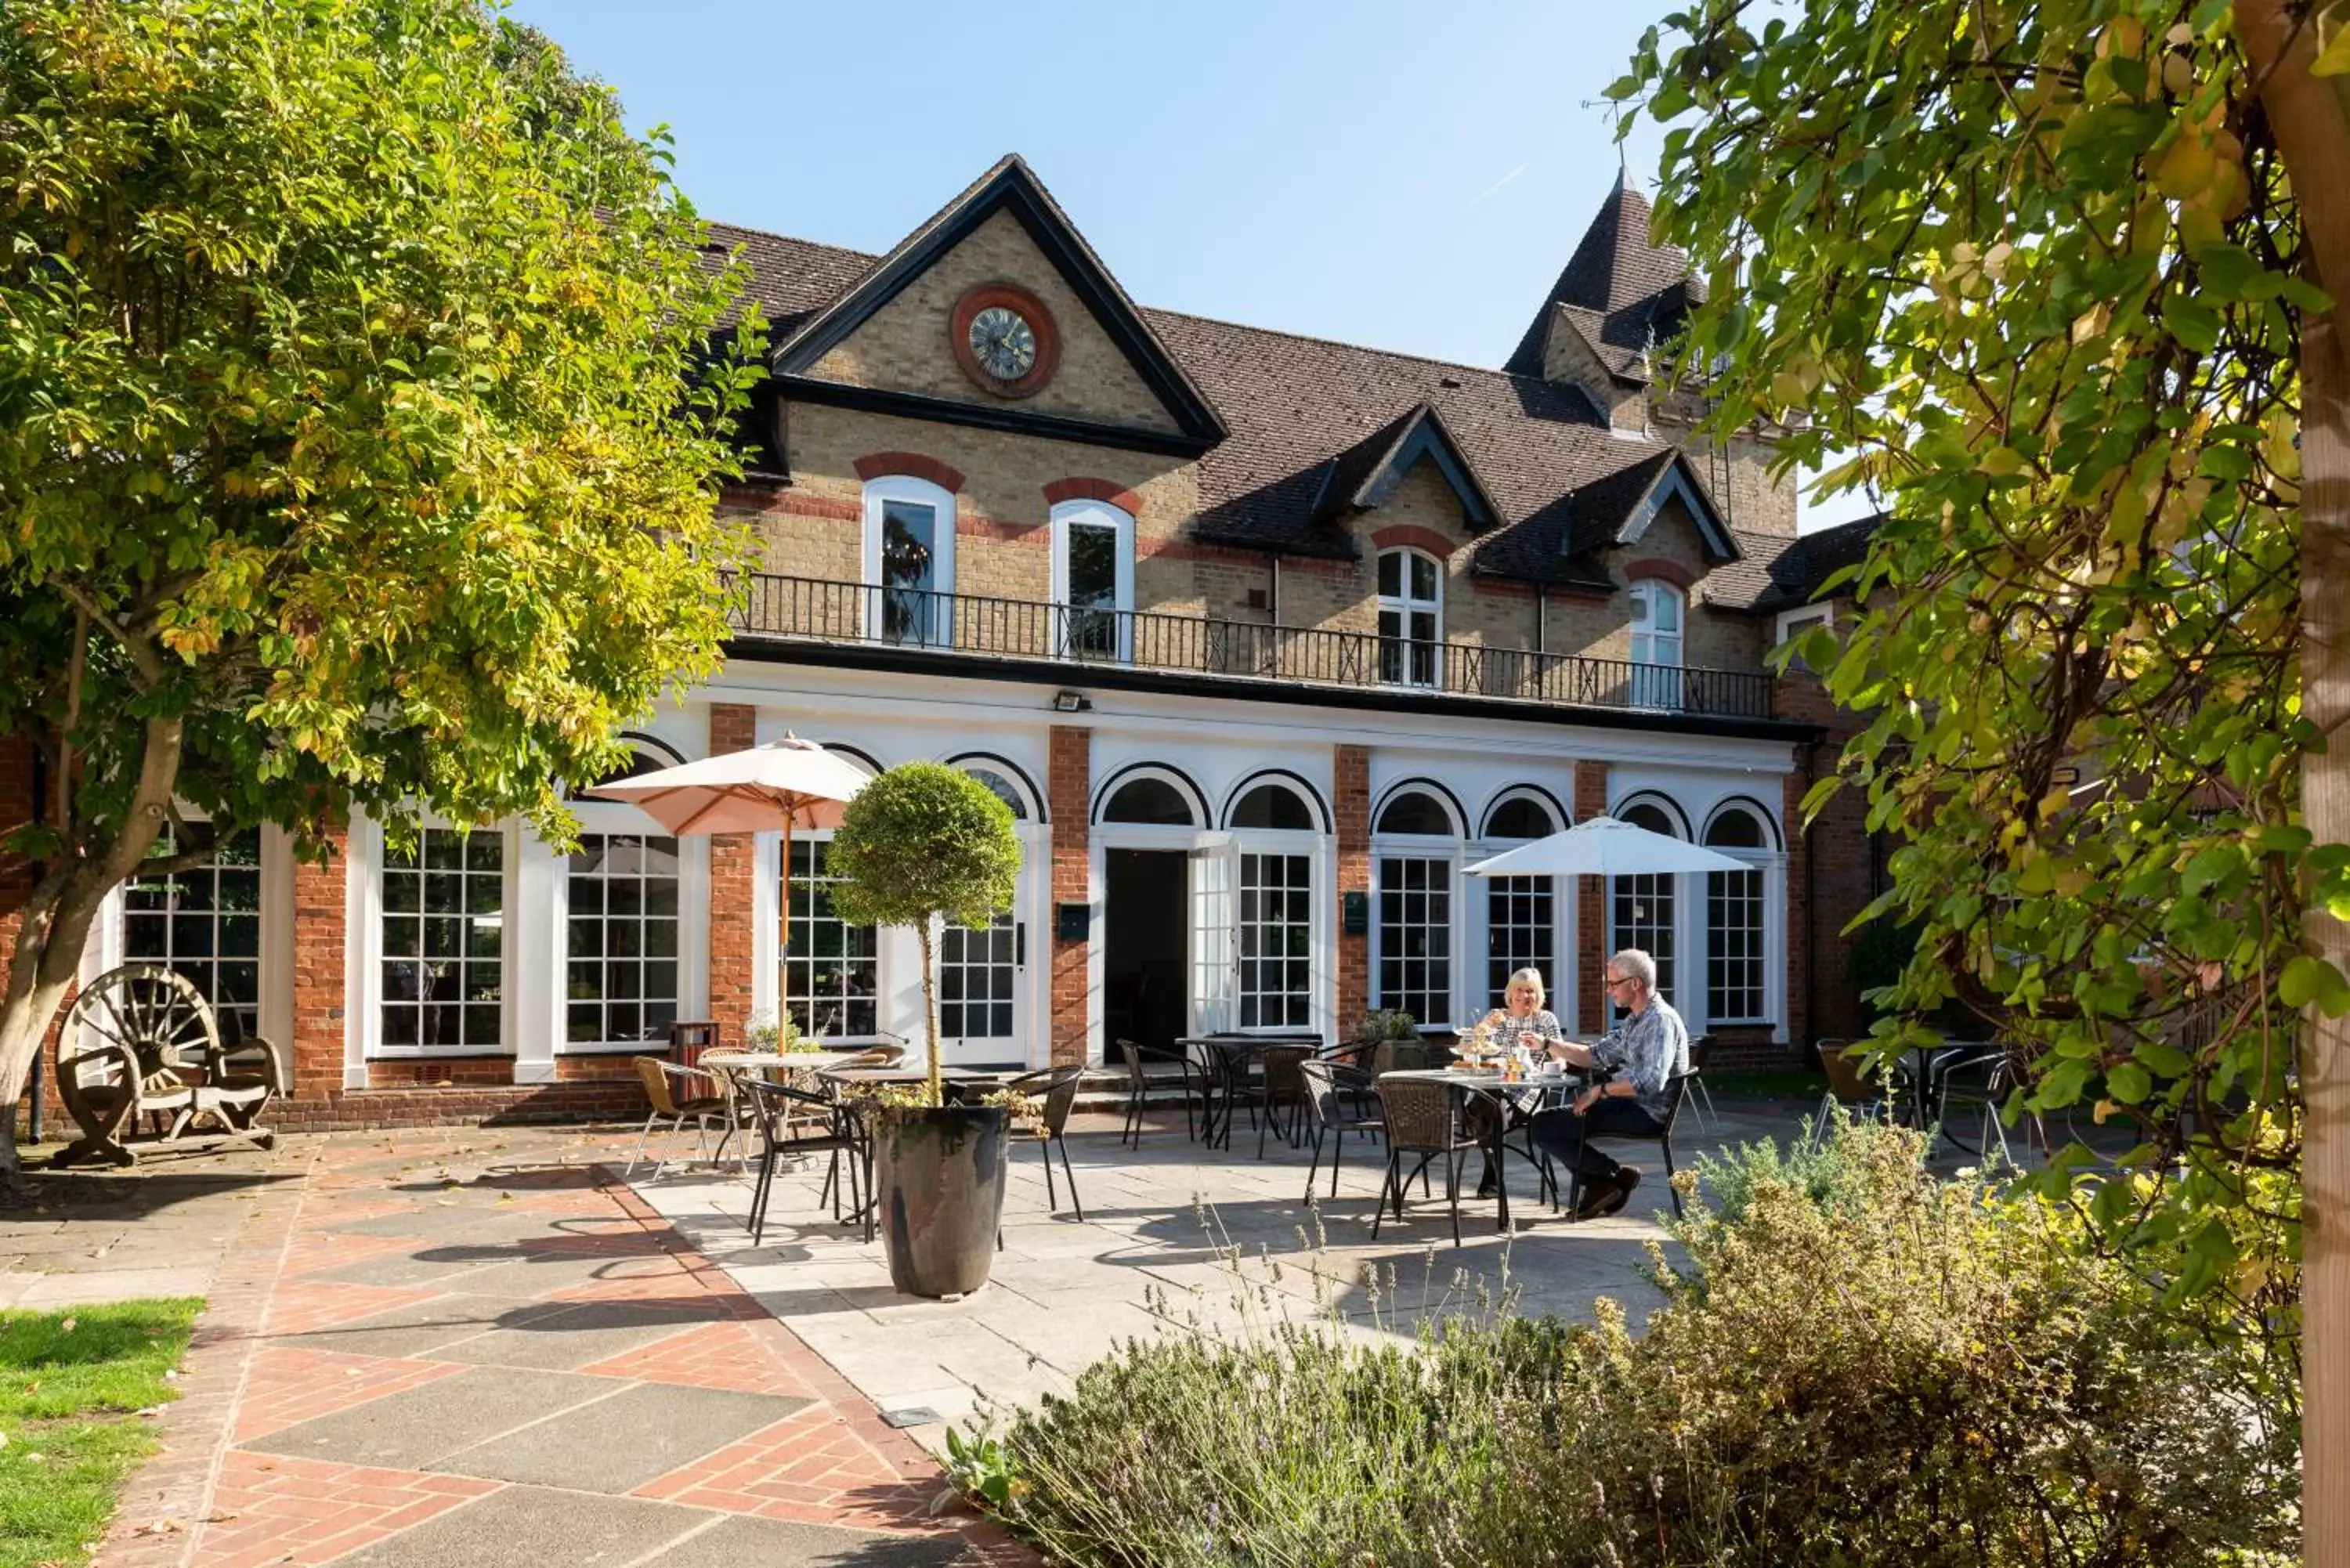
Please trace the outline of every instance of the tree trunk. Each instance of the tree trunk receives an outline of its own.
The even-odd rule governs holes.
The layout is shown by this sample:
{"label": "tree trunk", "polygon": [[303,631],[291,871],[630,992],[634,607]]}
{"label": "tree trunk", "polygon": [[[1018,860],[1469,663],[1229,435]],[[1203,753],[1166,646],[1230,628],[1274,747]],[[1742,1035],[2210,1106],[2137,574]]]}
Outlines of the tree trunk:
{"label": "tree trunk", "polygon": [[933,1108],[943,1105],[943,1087],[933,960],[933,942],[931,922],[926,919],[917,924],[916,930],[920,960],[924,1021],[929,1050],[928,1085],[929,1103]]}
{"label": "tree trunk", "polygon": [[77,975],[88,932],[109,891],[140,867],[168,821],[182,753],[182,722],[175,717],[147,720],[138,782],[123,827],[111,843],[85,848],[74,861],[44,876],[23,914],[0,1006],[0,1106],[6,1106],[5,1127],[0,1130],[0,1185],[12,1191],[21,1187],[15,1137],[15,1110],[52,1020]]}
{"label": "tree trunk", "polygon": [[[2295,25],[2284,0],[2238,0],[2236,21],[2297,197],[2317,283],[2338,303],[2331,317],[2304,320],[2302,332],[2301,592],[2304,711],[2330,743],[2303,762],[2303,803],[2307,826],[2319,844],[2350,843],[2350,619],[2341,608],[2350,590],[2350,343],[2344,330],[2350,303],[2350,79],[2314,78],[2313,27]],[[2323,1568],[2350,1568],[2350,1021],[2329,1019],[2313,1008],[2305,1021],[2300,1063],[2303,1106],[2303,1562]],[[2350,973],[2350,929],[2314,908],[2305,919],[2309,943],[2337,968]]]}

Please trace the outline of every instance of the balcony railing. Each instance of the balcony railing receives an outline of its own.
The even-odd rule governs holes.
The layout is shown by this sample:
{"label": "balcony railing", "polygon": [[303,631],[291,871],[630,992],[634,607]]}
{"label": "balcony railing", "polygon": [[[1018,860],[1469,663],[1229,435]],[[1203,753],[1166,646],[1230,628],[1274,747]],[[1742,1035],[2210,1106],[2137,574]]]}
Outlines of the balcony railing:
{"label": "balcony railing", "polygon": [[1773,679],[1764,673],[1638,663],[1584,656],[1385,638],[1366,632],[1282,627],[1152,611],[1123,611],[764,574],[749,574],[745,601],[733,613],[737,630],[747,635],[1273,681],[1482,697],[1528,702],[1745,718],[1771,717]]}

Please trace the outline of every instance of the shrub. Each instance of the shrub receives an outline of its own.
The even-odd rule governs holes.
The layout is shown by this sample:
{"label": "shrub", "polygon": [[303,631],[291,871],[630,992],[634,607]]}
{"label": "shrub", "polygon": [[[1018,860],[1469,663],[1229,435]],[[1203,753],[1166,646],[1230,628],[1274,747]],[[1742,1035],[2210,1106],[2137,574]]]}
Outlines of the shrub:
{"label": "shrub", "polygon": [[1759,1189],[1788,1189],[1806,1195],[1813,1202],[1840,1213],[1849,1213],[1868,1203],[1878,1179],[1871,1162],[1891,1158],[1893,1150],[1906,1144],[1918,1179],[1923,1180],[1930,1137],[1909,1128],[1877,1127],[1865,1139],[1850,1137],[1851,1114],[1839,1105],[1829,1108],[1830,1125],[1814,1139],[1813,1122],[1804,1120],[1803,1135],[1783,1146],[1772,1138],[1731,1147],[1719,1154],[1700,1153],[1694,1167],[1698,1181],[1721,1220],[1732,1223],[1743,1216]]}
{"label": "shrub", "polygon": [[2033,1568],[2287,1563],[2297,1545],[2297,1432],[2260,1390],[2255,1346],[2201,1335],[2161,1311],[2158,1289],[2087,1251],[2071,1212],[1921,1176],[1914,1136],[1840,1122],[1828,1142],[1838,1166],[1823,1190],[1799,1168],[1745,1159],[1742,1207],[1683,1226],[1684,1261],[1658,1272],[1668,1298],[1638,1337],[1611,1303],[1590,1328],[1516,1315],[1453,1316],[1410,1344],[1370,1345],[1332,1327],[1285,1327],[1250,1342],[1140,1341],[1085,1373],[1070,1396],[1018,1416],[1002,1436],[994,1490],[1006,1518],[1060,1560],[1086,1564],[1610,1564],[1621,1568],[1819,1563]]}

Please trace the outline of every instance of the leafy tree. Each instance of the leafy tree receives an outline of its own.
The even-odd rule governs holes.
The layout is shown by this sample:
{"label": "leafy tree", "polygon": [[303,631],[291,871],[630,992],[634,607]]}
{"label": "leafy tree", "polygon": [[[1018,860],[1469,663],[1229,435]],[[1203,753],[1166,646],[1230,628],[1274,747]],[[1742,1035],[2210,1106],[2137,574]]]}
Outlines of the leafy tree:
{"label": "leafy tree", "polygon": [[761,324],[752,317],[717,354],[739,278],[702,254],[702,228],[669,181],[664,146],[630,138],[608,93],[572,78],[553,47],[465,0],[179,0],[167,6],[15,0],[0,27],[0,729],[38,744],[48,782],[44,816],[8,836],[38,867],[0,1007],[0,1103],[14,1103],[101,899],[174,828],[161,869],[203,860],[214,838],[259,822],[284,824],[308,850],[356,805],[405,830],[421,809],[468,825],[518,813],[559,839],[571,830],[551,779],[597,776],[617,759],[613,730],[715,662],[734,537],[712,514]]}
{"label": "leafy tree", "polygon": [[827,853],[827,870],[840,879],[834,888],[836,909],[847,923],[911,926],[920,945],[925,1025],[930,1054],[929,1104],[942,1104],[932,922],[941,919],[983,928],[1012,905],[1021,852],[1010,808],[974,777],[941,763],[918,763],[889,768],[867,784],[848,805]]}
{"label": "leafy tree", "polygon": [[[2106,1240],[2168,1272],[2173,1301],[2210,1291],[2233,1298],[2242,1324],[2295,1329],[2302,1162],[2345,1124],[2338,1023],[2350,997],[2334,917],[2350,913],[2350,793],[2321,739],[2345,715],[2343,540],[2350,537],[2350,407],[2336,302],[2350,293],[2350,5],[2328,0],[1812,0],[1783,9],[1704,0],[1650,35],[1613,93],[1669,123],[1658,231],[1707,259],[1711,292],[1689,325],[1682,363],[1711,368],[1721,424],[1779,421],[1785,463],[1835,462],[1828,489],[1875,486],[1891,511],[1856,580],[1869,605],[1841,646],[1815,634],[1801,650],[1839,700],[1873,716],[1825,789],[1857,786],[1903,842],[1877,908],[1920,929],[1898,997],[1911,1019],[1879,1031],[1888,1057],[1920,1030],[1914,1019],[1954,997],[2029,1050],[2033,1111],[2086,1106],[2140,1138],[2109,1180],[2075,1183],[2085,1153],[2070,1150],[2043,1180],[2050,1195],[2084,1195]],[[2313,1435],[2311,1542],[2344,1486],[2321,1484]],[[2350,1335],[2309,1335],[2315,1432],[2315,1358]],[[2338,1190],[2312,1246],[2344,1225]]]}

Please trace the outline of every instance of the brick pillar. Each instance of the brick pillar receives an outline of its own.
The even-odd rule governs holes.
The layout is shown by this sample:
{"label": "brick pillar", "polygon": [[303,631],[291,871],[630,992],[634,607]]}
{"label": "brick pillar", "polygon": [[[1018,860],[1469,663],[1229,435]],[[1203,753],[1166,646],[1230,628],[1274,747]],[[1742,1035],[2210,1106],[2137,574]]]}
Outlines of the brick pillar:
{"label": "brick pillar", "polygon": [[[1051,898],[1055,906],[1065,902],[1091,903],[1089,816],[1091,783],[1090,728],[1075,725],[1055,725],[1049,732],[1047,794],[1051,825]],[[1089,978],[1090,940],[1064,940],[1057,936],[1057,919],[1051,942],[1050,1023],[1051,1061],[1055,1066],[1083,1064],[1089,1045]]]}
{"label": "brick pillar", "polygon": [[[36,807],[36,750],[28,736],[0,736],[0,838],[34,820]],[[13,962],[23,908],[29,898],[36,879],[30,858],[0,847],[0,978]],[[46,1062],[41,1073],[46,1127],[55,1129],[64,1114],[55,1090],[54,1057],[58,1032],[53,1021],[43,1047]]]}
{"label": "brick pillar", "polygon": [[[1573,878],[1577,914],[1578,1029],[1594,1033],[1606,1028],[1602,980],[1606,960],[1606,877],[1579,876]],[[1579,760],[1575,763],[1573,809],[1578,824],[1606,814],[1608,805],[1608,766],[1604,763]]]}
{"label": "brick pillar", "polygon": [[293,1039],[289,1044],[296,1099],[323,1101],[343,1089],[347,1028],[346,916],[349,863],[346,833],[338,828],[327,835],[320,858],[296,861],[293,875]]}
{"label": "brick pillar", "polygon": [[[755,876],[754,836],[744,833],[710,836],[709,1017],[717,1023],[720,1044],[735,1048],[743,1043],[751,1019],[755,946],[754,922]],[[750,705],[712,703],[709,711],[711,756],[747,749],[755,744],[756,709]]]}
{"label": "brick pillar", "polygon": [[[1370,807],[1368,747],[1341,744],[1334,748],[1334,815],[1337,845],[1336,898],[1353,891],[1367,896],[1372,882],[1369,849]],[[1343,1039],[1368,1007],[1368,933],[1346,935],[1342,919],[1333,925],[1340,933],[1337,940],[1337,1030]]]}

